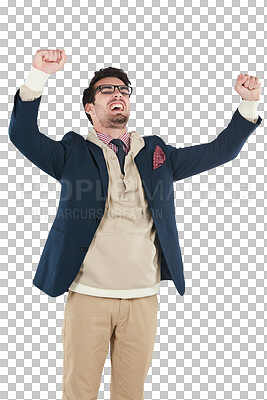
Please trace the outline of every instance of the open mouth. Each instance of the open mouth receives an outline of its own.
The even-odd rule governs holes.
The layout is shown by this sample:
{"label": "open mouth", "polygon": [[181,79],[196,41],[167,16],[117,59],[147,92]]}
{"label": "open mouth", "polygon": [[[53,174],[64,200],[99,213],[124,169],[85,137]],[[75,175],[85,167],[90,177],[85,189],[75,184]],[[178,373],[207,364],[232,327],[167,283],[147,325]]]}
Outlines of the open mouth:
{"label": "open mouth", "polygon": [[124,111],[124,105],[122,104],[117,104],[113,103],[110,107],[111,112],[120,112]]}
{"label": "open mouth", "polygon": [[124,111],[120,109],[119,109],[114,109],[110,111],[113,113],[119,113]]}

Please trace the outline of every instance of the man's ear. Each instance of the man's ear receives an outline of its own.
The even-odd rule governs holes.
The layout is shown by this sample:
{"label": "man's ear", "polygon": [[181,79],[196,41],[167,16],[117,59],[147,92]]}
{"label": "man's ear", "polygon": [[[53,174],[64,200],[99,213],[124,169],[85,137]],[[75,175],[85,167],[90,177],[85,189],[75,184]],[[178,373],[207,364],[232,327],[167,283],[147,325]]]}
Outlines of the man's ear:
{"label": "man's ear", "polygon": [[94,114],[94,110],[91,103],[87,103],[85,106],[85,109],[86,113],[90,114],[90,115]]}

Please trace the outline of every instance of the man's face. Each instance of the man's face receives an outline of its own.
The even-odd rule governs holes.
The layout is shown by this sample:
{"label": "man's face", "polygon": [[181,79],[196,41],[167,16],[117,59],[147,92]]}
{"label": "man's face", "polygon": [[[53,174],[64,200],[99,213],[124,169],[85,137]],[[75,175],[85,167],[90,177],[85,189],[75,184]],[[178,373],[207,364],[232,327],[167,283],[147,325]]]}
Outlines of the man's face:
{"label": "man's face", "polygon": [[[105,94],[98,90],[95,95],[95,104],[91,103],[87,103],[85,107],[85,111],[90,114],[91,118],[92,118],[94,127],[98,130],[103,130],[103,128],[120,129],[124,129],[129,119],[130,113],[130,104],[129,95],[120,93],[119,89],[116,87],[114,93],[110,94]],[[106,77],[96,82],[94,86],[94,91],[98,86],[106,84],[121,85],[125,85],[125,83],[119,79],[114,77]],[[113,110],[110,108],[112,103],[122,103],[123,107],[123,110],[119,109]]]}

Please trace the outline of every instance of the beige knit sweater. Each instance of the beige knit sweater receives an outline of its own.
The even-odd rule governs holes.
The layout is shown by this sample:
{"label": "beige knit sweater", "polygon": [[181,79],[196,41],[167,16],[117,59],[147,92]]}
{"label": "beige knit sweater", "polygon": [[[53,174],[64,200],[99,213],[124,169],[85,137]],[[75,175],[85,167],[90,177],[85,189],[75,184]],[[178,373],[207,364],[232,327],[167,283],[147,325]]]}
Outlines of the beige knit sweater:
{"label": "beige knit sweater", "polygon": [[[114,151],[99,138],[95,130],[91,128],[86,139],[101,147],[107,166],[109,177],[108,191],[104,214],[78,273],[69,289],[81,293],[96,296],[118,298],[132,298],[149,296],[158,293],[160,285],[160,258],[161,250],[151,214],[149,210],[139,173],[134,161],[134,156],[144,147],[144,139],[135,131],[129,132],[130,138],[130,150],[125,159],[124,171],[125,175],[121,174],[118,158]],[[49,76],[31,66],[31,71],[24,84],[20,89],[20,96],[23,101],[31,101],[42,95],[44,85]],[[243,100],[239,107],[240,113],[246,118],[255,123],[258,119],[257,112],[257,102],[249,102]]]}

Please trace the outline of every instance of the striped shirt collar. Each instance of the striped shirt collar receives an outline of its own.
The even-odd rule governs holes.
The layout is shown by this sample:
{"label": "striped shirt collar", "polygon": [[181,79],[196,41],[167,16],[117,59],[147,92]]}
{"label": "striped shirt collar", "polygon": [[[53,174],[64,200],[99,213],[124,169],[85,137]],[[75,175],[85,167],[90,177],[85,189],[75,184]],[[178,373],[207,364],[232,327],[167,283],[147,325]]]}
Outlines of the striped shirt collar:
{"label": "striped shirt collar", "polygon": [[[124,151],[128,154],[131,151],[134,158],[138,153],[145,145],[145,141],[143,137],[139,135],[135,130],[130,132],[126,132],[119,137],[123,142]],[[94,128],[89,129],[86,141],[94,143],[103,149],[110,148],[116,152],[117,150],[117,146],[110,142],[114,138],[106,133],[96,132]],[[127,148],[128,145],[128,150]]]}
{"label": "striped shirt collar", "polygon": [[[109,145],[110,141],[114,139],[115,138],[106,133],[100,132],[95,131],[99,139],[106,144]],[[125,133],[121,135],[118,139],[120,139],[123,143],[128,151],[129,151],[130,145],[130,137],[128,133],[129,132],[125,132]]]}

